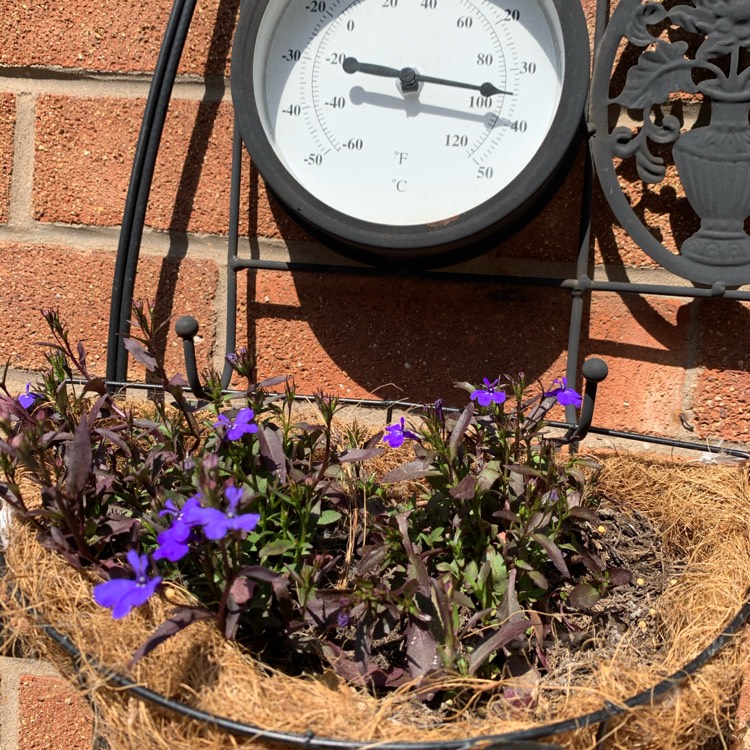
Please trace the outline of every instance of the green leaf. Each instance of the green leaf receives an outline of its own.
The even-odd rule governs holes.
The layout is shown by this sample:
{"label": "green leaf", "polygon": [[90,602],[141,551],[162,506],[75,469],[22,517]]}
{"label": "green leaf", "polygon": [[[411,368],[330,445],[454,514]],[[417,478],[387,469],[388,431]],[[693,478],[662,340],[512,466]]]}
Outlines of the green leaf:
{"label": "green leaf", "polygon": [[343,517],[340,512],[330,509],[322,511],[316,525],[320,526],[332,524],[336,522]]}
{"label": "green leaf", "polygon": [[262,548],[259,553],[259,557],[262,559],[266,557],[282,555],[295,546],[293,541],[281,539],[276,539]]}
{"label": "green leaf", "polygon": [[572,589],[568,595],[568,604],[575,609],[585,611],[590,609],[600,600],[600,593],[595,587],[587,583],[580,583]]}
{"label": "green leaf", "polygon": [[547,591],[549,587],[549,583],[546,577],[540,572],[536,570],[530,570],[527,574],[530,579],[537,588]]}
{"label": "green leaf", "polygon": [[475,561],[471,560],[467,564],[463,572],[464,574],[464,580],[471,588],[475,588],[477,584],[478,567]]}
{"label": "green leaf", "polygon": [[477,491],[482,492],[487,491],[493,486],[496,481],[502,477],[499,461],[492,461],[485,466],[479,474],[477,478]]}
{"label": "green leaf", "polygon": [[500,594],[504,593],[507,585],[508,573],[505,561],[501,555],[493,554],[489,559],[492,573],[493,589],[496,592]]}

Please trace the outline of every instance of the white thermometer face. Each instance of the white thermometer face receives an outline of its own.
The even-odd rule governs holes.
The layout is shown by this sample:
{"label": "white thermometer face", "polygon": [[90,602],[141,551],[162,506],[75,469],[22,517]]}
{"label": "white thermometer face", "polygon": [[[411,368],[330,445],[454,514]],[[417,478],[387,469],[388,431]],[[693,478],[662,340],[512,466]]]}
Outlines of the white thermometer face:
{"label": "white thermometer face", "polygon": [[304,189],[328,206],[355,219],[394,227],[440,223],[481,205],[508,186],[531,162],[547,136],[559,105],[564,74],[563,44],[558,18],[551,1],[541,0],[272,0],[263,14],[255,41],[252,78],[254,104],[267,139],[280,162]]}

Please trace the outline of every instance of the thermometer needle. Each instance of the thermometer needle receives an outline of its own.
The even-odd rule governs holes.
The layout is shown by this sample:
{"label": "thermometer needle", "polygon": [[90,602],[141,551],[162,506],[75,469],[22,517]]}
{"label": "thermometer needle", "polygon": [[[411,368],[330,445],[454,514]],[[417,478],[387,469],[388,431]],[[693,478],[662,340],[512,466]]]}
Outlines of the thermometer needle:
{"label": "thermometer needle", "polygon": [[343,62],[343,68],[346,73],[352,74],[358,72],[383,77],[398,78],[404,91],[415,90],[418,83],[429,83],[479,91],[481,96],[488,97],[498,94],[507,95],[512,95],[512,92],[502,90],[487,82],[477,85],[423,75],[417,72],[414,68],[406,67],[400,69],[392,68],[380,65],[360,62],[354,57],[346,57]]}

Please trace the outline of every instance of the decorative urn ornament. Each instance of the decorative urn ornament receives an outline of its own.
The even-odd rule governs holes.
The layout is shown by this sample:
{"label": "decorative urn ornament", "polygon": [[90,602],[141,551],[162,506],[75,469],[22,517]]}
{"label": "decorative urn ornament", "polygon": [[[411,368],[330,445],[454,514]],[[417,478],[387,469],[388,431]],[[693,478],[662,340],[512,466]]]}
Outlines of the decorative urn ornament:
{"label": "decorative urn ornament", "polygon": [[[693,0],[693,5],[623,0],[617,7],[608,26],[594,78],[592,113],[596,126],[594,148],[597,170],[616,214],[645,251],[666,268],[692,281],[711,283],[719,266],[729,285],[750,282],[750,240],[743,225],[750,214],[750,128],[747,121],[750,108],[750,69],[746,50],[750,47],[750,0]],[[679,245],[680,256],[669,252],[657,240],[636,227],[634,214],[617,183],[614,161],[634,158],[638,176],[647,184],[657,184],[664,180],[669,166],[663,155],[667,145],[672,143],[671,156],[686,197],[700,220],[700,228]],[[639,55],[618,92],[616,83],[610,87],[610,78],[617,56],[617,46],[624,37]],[[640,126],[618,125],[609,133],[606,113],[616,104],[622,112],[642,112]],[[679,117],[686,99],[700,98],[701,113],[690,129]],[[704,116],[710,103],[710,117]]]}

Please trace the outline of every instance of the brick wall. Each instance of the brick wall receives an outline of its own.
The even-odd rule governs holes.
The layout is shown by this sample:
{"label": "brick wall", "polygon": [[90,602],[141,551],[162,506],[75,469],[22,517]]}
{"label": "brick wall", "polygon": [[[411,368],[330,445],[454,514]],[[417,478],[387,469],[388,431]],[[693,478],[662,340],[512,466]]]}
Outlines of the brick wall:
{"label": "brick wall", "polygon": [[[103,373],[110,290],[120,221],[142,112],[170,4],[133,0],[0,1],[0,299],[0,360],[8,358],[20,383],[44,364],[36,341],[46,338],[38,308],[57,305],[74,334],[83,340]],[[240,278],[240,337],[256,349],[262,375],[292,373],[302,392],[320,388],[356,398],[373,394],[419,401],[452,396],[453,382],[520,370],[549,382],[564,369],[569,303],[567,293],[556,290],[399,280],[392,283],[359,278],[261,272]],[[232,109],[225,77],[239,0],[199,0],[167,120],[146,222],[136,296],[156,300],[160,315],[194,314],[200,322],[199,364],[220,366],[223,317]],[[743,340],[750,321],[748,306],[724,301],[694,302],[673,298],[643,299],[597,294],[588,308],[584,352],[606,358],[612,374],[601,389],[598,424],[680,437],[743,442],[750,417]],[[524,274],[574,275],[582,162],[580,158],[555,199],[528,227],[471,266],[475,269]],[[309,240],[267,195],[257,174],[251,171],[244,187],[241,229],[244,245],[275,258],[336,258]],[[598,277],[678,283],[635,248],[611,218],[601,199],[596,210],[594,255]],[[180,341],[171,334],[166,350],[171,369],[182,370]],[[674,224],[672,215],[658,229],[668,235]],[[585,0],[587,16],[593,18],[594,0]]]}
{"label": "brick wall", "polygon": [[94,745],[94,720],[90,707],[73,686],[64,681],[48,663],[29,659],[0,657],[0,750],[90,750]]}
{"label": "brick wall", "polygon": [[[142,112],[170,4],[151,0],[0,0],[0,361],[9,360],[16,385],[44,364],[37,341],[47,338],[38,309],[58,306],[74,335],[84,340],[98,371],[103,374],[110,292],[120,221]],[[260,272],[240,279],[239,309],[240,337],[256,349],[262,376],[290,372],[303,392],[320,388],[356,398],[371,394],[417,400],[451,396],[453,382],[520,370],[548,381],[564,372],[569,298],[558,290],[398,280],[390,283],[362,278]],[[135,295],[155,300],[161,316],[194,314],[202,325],[198,364],[220,366],[229,185],[232,109],[225,78],[238,0],[199,0],[179,73],[155,175]],[[588,308],[584,354],[605,357],[612,373],[600,390],[597,422],[610,427],[742,444],[750,427],[750,400],[745,343],[750,326],[748,305],[723,301],[691,302],[674,298],[645,299],[598,294]],[[55,681],[45,664],[0,659],[3,750],[27,747],[88,747],[91,735],[91,715]],[[526,229],[473,265],[491,272],[574,276],[582,163],[580,158],[555,199]],[[252,172],[243,189],[242,245],[276,258],[337,259],[311,242],[267,196],[258,175]],[[668,284],[676,281],[633,246],[599,198],[594,218],[596,276]],[[173,370],[182,369],[179,340],[171,335],[166,349]],[[668,238],[681,216],[670,205],[658,231]],[[590,20],[595,0],[583,0]],[[71,731],[63,738],[53,734],[63,726]],[[661,198],[674,200],[667,184]],[[644,210],[659,213],[658,201]]]}

